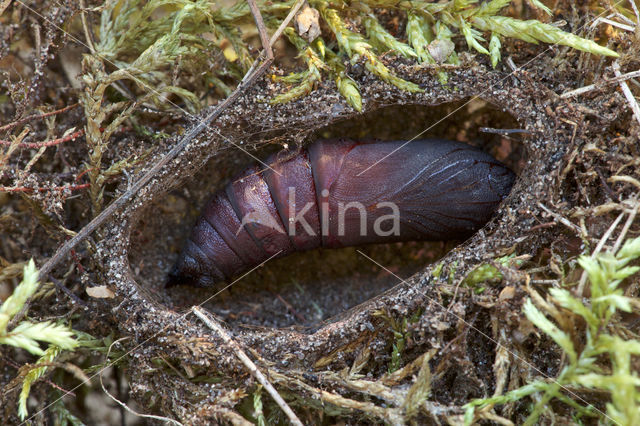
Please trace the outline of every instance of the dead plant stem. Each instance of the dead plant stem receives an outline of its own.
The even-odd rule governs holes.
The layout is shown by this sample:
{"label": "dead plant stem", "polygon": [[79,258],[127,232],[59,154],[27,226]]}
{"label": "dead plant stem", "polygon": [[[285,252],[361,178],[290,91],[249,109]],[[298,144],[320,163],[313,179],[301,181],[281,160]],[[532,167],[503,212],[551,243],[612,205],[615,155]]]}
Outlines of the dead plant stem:
{"label": "dead plant stem", "polygon": [[286,402],[253,362],[245,353],[237,342],[231,338],[227,332],[214,320],[208,317],[206,313],[197,306],[194,306],[191,311],[199,318],[212,330],[217,333],[246,367],[252,375],[266,390],[287,416],[293,425],[302,426],[302,423]]}

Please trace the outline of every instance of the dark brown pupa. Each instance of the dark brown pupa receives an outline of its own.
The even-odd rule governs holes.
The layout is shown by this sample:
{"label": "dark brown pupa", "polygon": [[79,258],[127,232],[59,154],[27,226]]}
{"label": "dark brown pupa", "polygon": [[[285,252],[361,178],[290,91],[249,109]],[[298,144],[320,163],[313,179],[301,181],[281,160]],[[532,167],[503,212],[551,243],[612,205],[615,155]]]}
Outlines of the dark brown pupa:
{"label": "dark brown pupa", "polygon": [[384,141],[319,140],[286,161],[278,161],[275,155],[265,162],[271,167],[262,171],[257,167],[249,168],[224,189],[214,194],[206,206],[169,276],[168,285],[186,284],[206,287],[230,279],[275,255],[284,256],[294,251],[415,240],[446,240],[466,238],[485,224],[512,187],[515,177],[512,171],[485,152],[460,142],[436,139],[385,142]]}

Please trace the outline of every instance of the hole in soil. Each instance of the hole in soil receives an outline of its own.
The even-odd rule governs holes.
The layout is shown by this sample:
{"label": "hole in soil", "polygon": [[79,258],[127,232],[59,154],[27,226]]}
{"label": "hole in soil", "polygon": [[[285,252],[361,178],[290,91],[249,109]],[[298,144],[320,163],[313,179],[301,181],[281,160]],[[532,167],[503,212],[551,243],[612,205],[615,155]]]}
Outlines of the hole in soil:
{"label": "hole in soil", "polygon": [[[442,257],[460,242],[445,242],[414,242],[372,245],[354,248],[315,250],[297,253],[271,262],[248,275],[203,305],[229,323],[268,327],[283,327],[295,325],[314,328],[324,321],[388,290],[399,281],[358,253],[358,249],[385,266],[401,277],[408,278]],[[175,309],[183,309],[206,300],[224,286],[206,289],[181,286],[165,289],[164,284],[169,270],[175,261],[193,225],[211,194],[223,188],[234,175],[253,163],[249,157],[239,152],[229,151],[215,158],[187,184],[169,194],[158,204],[149,209],[132,234],[129,259],[134,278],[153,301]],[[407,140],[427,129],[419,138],[443,138],[462,141],[480,147],[507,165],[518,175],[524,164],[524,150],[519,134],[508,137],[478,131],[482,127],[503,129],[520,127],[513,117],[479,99],[467,103],[463,101],[433,107],[417,106],[395,106],[385,107],[356,119],[338,123],[317,132],[311,139],[346,137],[357,139],[371,137],[386,140]],[[270,149],[253,153],[257,158],[265,158]]]}

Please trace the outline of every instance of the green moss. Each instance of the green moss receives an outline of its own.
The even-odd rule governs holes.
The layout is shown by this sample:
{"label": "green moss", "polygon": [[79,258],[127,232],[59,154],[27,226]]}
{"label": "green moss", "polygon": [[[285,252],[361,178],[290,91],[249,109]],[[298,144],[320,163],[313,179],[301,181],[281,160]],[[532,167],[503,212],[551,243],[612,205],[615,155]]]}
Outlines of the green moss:
{"label": "green moss", "polygon": [[474,288],[479,284],[487,282],[494,282],[502,280],[503,276],[498,267],[519,266],[522,264],[522,260],[518,259],[514,259],[516,254],[511,255],[505,256],[497,259],[491,263],[483,263],[475,268],[463,279],[462,284],[466,286]]}
{"label": "green moss", "polygon": [[[456,65],[460,62],[451,39],[462,35],[471,50],[490,56],[494,68],[501,58],[502,38],[516,38],[531,43],[541,42],[565,45],[598,55],[619,56],[614,52],[595,43],[536,20],[520,20],[515,17],[500,16],[501,11],[511,4],[511,0],[494,0],[481,3],[469,0],[460,0],[436,3],[372,0],[336,4],[315,0],[308,3],[317,10],[330,32],[310,42],[299,37],[291,24],[285,33],[306,63],[307,71],[303,72],[297,85],[272,99],[274,103],[287,102],[309,94],[326,73],[335,81],[338,89],[352,107],[360,111],[361,103],[358,87],[344,71],[344,62],[363,62],[366,69],[379,78],[403,90],[414,92],[421,91],[420,87],[393,74],[382,62],[380,55],[397,55],[419,63]],[[131,80],[144,92],[153,92],[150,97],[159,106],[167,106],[165,96],[178,96],[188,110],[196,111],[203,105],[193,89],[205,89],[187,78],[192,75],[226,95],[231,91],[230,85],[240,80],[253,62],[247,40],[239,29],[240,24],[253,22],[246,2],[238,1],[223,7],[213,1],[165,0],[122,0],[107,2],[103,10],[93,56],[119,68],[111,82],[123,79]],[[295,1],[289,0],[281,2],[257,1],[268,29],[275,31]],[[394,34],[379,22],[373,8],[383,8],[395,11],[407,19],[405,32]],[[534,6],[550,15],[550,10],[539,1],[532,1]],[[444,85],[447,80],[446,72],[437,70],[437,78]],[[182,83],[188,82],[193,88],[187,90]],[[489,34],[489,43],[485,41],[484,34]]]}
{"label": "green moss", "polygon": [[[40,357],[33,366],[27,369],[22,381],[22,387],[18,402],[18,414],[23,421],[28,416],[27,403],[32,385],[50,369],[51,365],[64,350],[73,350],[82,344],[75,337],[75,332],[66,325],[49,321],[35,322],[23,320],[10,330],[8,329],[9,321],[24,307],[27,300],[33,296],[38,287],[38,273],[34,261],[30,260],[24,268],[22,281],[15,289],[12,295],[0,305],[0,345],[9,345],[23,349]],[[39,342],[44,342],[49,345],[45,351],[40,348]]]}
{"label": "green moss", "polygon": [[388,372],[392,373],[396,371],[402,366],[403,362],[402,356],[405,348],[406,343],[409,339],[411,335],[410,325],[416,323],[420,318],[422,314],[422,311],[416,311],[410,317],[396,318],[386,312],[382,311],[374,312],[374,315],[379,317],[388,323],[393,333],[391,360],[388,367]]}
{"label": "green moss", "polygon": [[[109,141],[114,131],[133,115],[140,104],[151,103],[158,108],[176,108],[193,113],[201,109],[209,89],[216,89],[221,96],[227,96],[249,68],[253,60],[249,52],[249,42],[240,29],[241,24],[251,24],[253,18],[246,2],[238,1],[224,7],[215,2],[204,0],[110,0],[102,8],[100,26],[88,30],[96,35],[91,54],[83,59],[84,90],[81,99],[87,121],[85,136],[90,153],[86,165],[93,215],[102,210],[105,182],[135,165],[133,160],[105,167],[102,161],[109,149]],[[346,65],[362,62],[366,70],[387,83],[409,92],[423,91],[419,86],[396,75],[382,62],[381,55],[398,55],[413,61],[436,67],[442,64],[455,65],[460,63],[452,40],[462,35],[471,50],[489,55],[494,66],[500,61],[501,40],[508,36],[532,43],[544,42],[562,44],[595,54],[617,56],[615,52],[550,25],[532,20],[524,21],[497,14],[512,2],[501,0],[479,3],[466,0],[441,3],[403,2],[373,0],[349,3],[349,7],[340,7],[322,0],[309,2],[319,12],[317,26],[329,30],[310,42],[300,37],[291,24],[284,33],[306,64],[306,70],[278,79],[292,87],[272,99],[271,103],[283,103],[309,95],[327,74],[349,105],[359,112],[363,109],[359,85],[349,76]],[[266,24],[271,32],[278,27],[294,3],[290,0],[275,3],[263,0],[257,2]],[[379,22],[373,8],[387,8],[408,19],[404,33],[393,34]],[[436,78],[445,85],[449,76],[443,70],[436,70]],[[117,95],[118,102],[106,103],[109,93]],[[483,32],[491,34],[487,47],[485,42]],[[538,1],[535,7],[544,8]]]}
{"label": "green moss", "polygon": [[[595,416],[604,424],[614,423],[624,425],[640,424],[640,378],[632,366],[632,359],[640,355],[640,341],[621,327],[617,327],[618,311],[630,313],[637,300],[625,295],[621,286],[624,280],[636,274],[640,267],[628,265],[640,257],[640,238],[629,239],[617,253],[602,253],[593,257],[581,256],[578,262],[588,276],[589,284],[586,297],[576,297],[567,287],[549,289],[549,301],[544,301],[538,294],[533,292],[535,303],[529,298],[524,305],[524,313],[529,321],[554,341],[566,356],[566,361],[557,377],[550,379],[540,379],[500,396],[475,400],[466,405],[465,423],[470,424],[474,419],[476,409],[520,400],[531,396],[535,402],[525,424],[536,424],[552,400],[556,399],[574,409],[577,416]],[[610,395],[605,412],[595,410],[576,395],[588,389]],[[585,327],[577,329],[572,324],[581,323],[578,319],[584,322]],[[576,321],[562,321],[564,316],[569,316]],[[547,315],[553,316],[558,324],[548,319]],[[584,342],[579,347],[575,342]]]}
{"label": "green moss", "polygon": [[[502,38],[515,38],[536,44],[540,42],[563,45],[594,54],[617,57],[617,53],[594,42],[563,31],[556,27],[536,20],[520,20],[516,18],[497,15],[505,8],[511,4],[511,0],[494,0],[481,3],[469,0],[462,0],[434,3],[376,0],[350,2],[339,7],[322,0],[309,1],[311,6],[319,10],[322,18],[332,33],[326,39],[335,38],[336,43],[327,49],[332,55],[323,53],[320,58],[327,66],[305,61],[314,80],[305,79],[303,83],[275,99],[279,102],[294,99],[310,92],[313,88],[313,84],[323,77],[315,72],[321,70],[333,76],[341,93],[356,110],[362,104],[352,101],[357,87],[351,86],[348,90],[340,89],[340,81],[334,77],[339,73],[325,57],[336,56],[352,63],[362,61],[367,69],[379,78],[403,90],[414,92],[421,91],[420,87],[391,73],[379,57],[383,54],[401,56],[417,62],[434,65],[443,64],[460,64],[452,39],[457,35],[464,37],[469,49],[490,57],[492,65],[496,67],[501,58]],[[407,19],[405,33],[394,35],[380,23],[372,8],[383,8],[397,11]],[[437,70],[436,77],[443,84],[447,84],[447,72]],[[535,0],[531,4],[550,15],[550,10],[539,1]],[[308,46],[303,43],[293,42],[303,55]],[[484,39],[484,33],[489,33],[489,44]]]}

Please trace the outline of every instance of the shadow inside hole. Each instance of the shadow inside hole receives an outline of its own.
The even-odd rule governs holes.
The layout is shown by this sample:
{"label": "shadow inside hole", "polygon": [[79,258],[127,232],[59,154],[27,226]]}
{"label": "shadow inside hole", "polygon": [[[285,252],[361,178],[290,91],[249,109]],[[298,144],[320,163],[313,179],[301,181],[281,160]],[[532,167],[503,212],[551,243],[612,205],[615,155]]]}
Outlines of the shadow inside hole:
{"label": "shadow inside hole", "polygon": [[[169,194],[162,202],[150,209],[137,226],[131,237],[130,264],[135,279],[153,301],[175,309],[184,309],[207,300],[204,306],[229,323],[268,327],[285,327],[294,325],[312,327],[369,299],[400,283],[398,278],[386,272],[363,255],[369,256],[402,278],[406,279],[442,257],[460,242],[412,242],[301,252],[274,260],[237,281],[232,287],[219,292],[226,284],[210,289],[205,289],[182,286],[164,289],[167,273],[175,261],[193,225],[211,194],[223,188],[233,176],[253,162],[238,150],[223,158],[216,158],[187,184]],[[522,169],[525,160],[522,145],[518,141],[521,135],[509,137],[479,131],[480,127],[519,128],[516,119],[480,100],[447,104],[435,107],[416,106],[389,106],[352,120],[346,120],[315,132],[311,140],[336,137],[349,137],[354,139],[375,138],[383,140],[408,140],[428,129],[418,139],[436,137],[462,141],[478,146],[509,166],[517,173]],[[264,158],[275,149],[271,148],[253,153],[257,158]]]}

